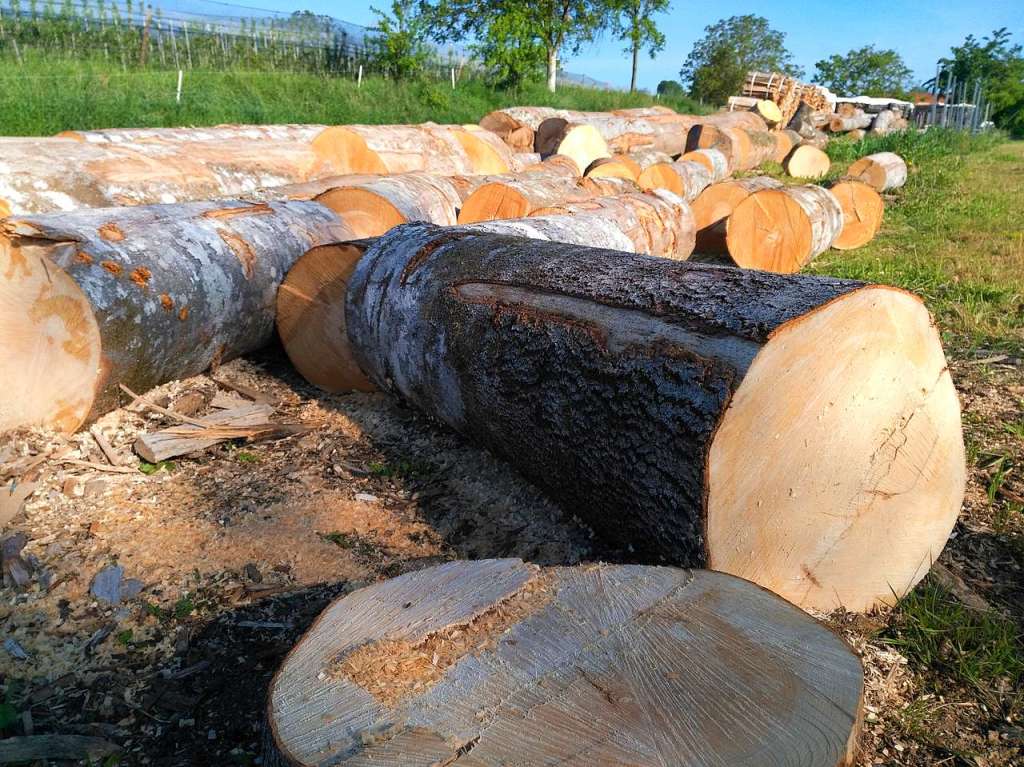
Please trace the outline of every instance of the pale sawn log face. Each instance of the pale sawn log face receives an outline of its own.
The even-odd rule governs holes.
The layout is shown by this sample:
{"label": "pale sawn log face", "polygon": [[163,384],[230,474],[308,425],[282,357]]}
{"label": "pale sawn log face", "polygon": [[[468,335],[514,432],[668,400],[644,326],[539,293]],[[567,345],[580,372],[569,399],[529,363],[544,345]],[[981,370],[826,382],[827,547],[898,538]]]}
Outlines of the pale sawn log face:
{"label": "pale sawn log face", "polygon": [[600,250],[408,225],[381,237],[363,257],[349,286],[348,328],[362,370],[381,387],[391,389],[509,461],[552,494],[569,513],[577,513],[603,533],[679,563],[698,566],[705,561],[706,460],[712,437],[732,394],[772,329],[862,285],[857,282],[801,277],[785,279],[773,275],[683,263]]}
{"label": "pale sawn log face", "polygon": [[[116,406],[119,382],[140,393],[167,381],[199,374],[211,365],[264,346],[273,336],[276,290],[290,267],[307,250],[323,243],[351,239],[351,233],[336,214],[314,202],[253,203],[231,200],[176,205],[84,210],[67,213],[7,219],[2,234],[14,248],[30,244],[34,256],[50,270],[64,270],[88,302],[101,339],[100,364],[94,374],[93,403],[80,417],[94,416]],[[51,329],[47,325],[38,330],[39,343],[46,343]]]}
{"label": "pale sawn log face", "polygon": [[[516,560],[454,562],[367,587],[331,604],[288,657],[271,685],[268,715],[272,737],[265,764],[401,767],[458,763],[474,767],[506,765],[695,765],[836,767],[850,763],[860,723],[862,672],[858,659],[838,637],[786,602],[750,583],[720,573],[640,566],[591,566],[539,569]],[[347,673],[345,662],[355,651],[385,640],[410,648],[444,645],[456,630],[480,636],[483,646],[461,654],[435,679],[395,702],[383,703]],[[489,637],[483,628],[530,590],[543,595]]]}

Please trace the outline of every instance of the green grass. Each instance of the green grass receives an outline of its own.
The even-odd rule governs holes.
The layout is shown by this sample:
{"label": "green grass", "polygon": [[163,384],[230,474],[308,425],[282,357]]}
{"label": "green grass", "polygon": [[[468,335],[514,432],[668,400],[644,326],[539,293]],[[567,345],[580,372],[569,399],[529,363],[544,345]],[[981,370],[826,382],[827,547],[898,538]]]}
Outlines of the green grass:
{"label": "green grass", "polygon": [[829,251],[810,265],[809,272],[902,286],[922,296],[937,319],[947,345],[958,352],[973,347],[1018,353],[1024,350],[1024,221],[1021,201],[1024,197],[1024,142],[1005,142],[999,135],[969,136],[943,130],[920,134],[903,134],[857,142],[838,140],[828,146],[834,164],[830,176],[840,177],[851,161],[868,152],[895,151],[907,158],[911,172],[907,185],[887,196],[885,220],[880,234],[865,247],[854,251]]}
{"label": "green grass", "polygon": [[564,86],[552,95],[539,82],[514,91],[496,91],[479,79],[463,79],[453,91],[449,83],[432,80],[395,81],[376,77],[364,79],[361,89],[352,79],[304,73],[231,70],[225,71],[185,71],[181,104],[175,102],[177,71],[122,70],[103,62],[47,62],[7,68],[0,78],[0,135],[50,135],[64,130],[112,127],[147,127],[233,123],[411,123],[429,121],[445,123],[474,123],[491,110],[517,104],[546,105],[585,110],[604,110],[662,103],[682,111],[702,111],[689,100],[657,102],[649,95]]}

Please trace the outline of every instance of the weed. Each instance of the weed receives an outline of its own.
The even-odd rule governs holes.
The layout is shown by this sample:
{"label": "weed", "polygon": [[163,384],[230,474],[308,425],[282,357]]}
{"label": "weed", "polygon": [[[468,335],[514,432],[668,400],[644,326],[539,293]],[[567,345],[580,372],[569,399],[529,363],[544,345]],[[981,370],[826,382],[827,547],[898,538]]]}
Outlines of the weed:
{"label": "weed", "polygon": [[251,464],[260,462],[261,458],[256,454],[246,451],[241,450],[235,453],[235,458],[238,462],[243,463]]}
{"label": "weed", "polygon": [[168,461],[161,461],[155,464],[144,461],[140,463],[139,468],[140,472],[148,476],[163,471],[172,472],[175,468],[174,462]]}

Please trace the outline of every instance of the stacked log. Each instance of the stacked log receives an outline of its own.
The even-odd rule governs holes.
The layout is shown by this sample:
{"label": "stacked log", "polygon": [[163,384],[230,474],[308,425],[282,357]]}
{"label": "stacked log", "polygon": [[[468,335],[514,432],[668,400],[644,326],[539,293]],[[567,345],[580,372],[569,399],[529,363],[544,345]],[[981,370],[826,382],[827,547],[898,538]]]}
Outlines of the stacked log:
{"label": "stacked log", "polygon": [[572,123],[562,118],[555,117],[542,122],[536,131],[534,148],[542,156],[559,155],[571,158],[583,172],[597,159],[610,157],[611,153],[607,144],[598,131],[593,125],[585,123]]}
{"label": "stacked log", "polygon": [[788,175],[798,178],[817,179],[826,176],[831,166],[831,162],[827,154],[820,149],[810,144],[802,144],[791,151],[783,160],[783,167]]}
{"label": "stacked log", "polygon": [[253,125],[225,124],[209,127],[147,128],[119,128],[60,132],[57,137],[68,138],[90,143],[126,145],[131,146],[141,142],[151,143],[174,144],[230,140],[253,141],[289,141],[313,143],[320,139],[321,143],[329,143],[331,134],[336,130],[324,125],[304,124]]}
{"label": "stacked log", "polygon": [[897,154],[890,152],[882,152],[863,157],[853,163],[847,171],[848,176],[864,181],[880,192],[901,187],[907,182],[907,167],[905,161]]}
{"label": "stacked log", "polygon": [[830,186],[830,190],[840,205],[843,215],[843,224],[839,234],[832,243],[833,248],[841,250],[855,249],[868,243],[878,232],[882,224],[884,205],[881,194],[868,184],[855,179],[843,179]]}
{"label": "stacked log", "polygon": [[[798,764],[820,767],[851,764],[861,721],[863,684],[861,663],[840,638],[785,601],[747,582],[720,573],[630,565],[541,568],[513,559],[451,562],[363,588],[330,604],[287,657],[271,684],[267,706],[268,727],[262,763],[268,767],[399,765],[623,765],[670,764],[744,764],[752,753],[763,764]],[[543,725],[524,735],[524,714],[543,718]]]}
{"label": "stacked log", "polygon": [[679,157],[679,161],[687,161],[699,163],[707,169],[711,177],[711,183],[716,183],[727,178],[730,172],[728,158],[718,149],[710,148],[708,149],[699,149],[684,153]]}
{"label": "stacked log", "polygon": [[732,180],[713,184],[703,191],[691,204],[697,230],[695,248],[696,253],[704,255],[718,255],[727,253],[726,238],[726,223],[736,206],[756,191],[781,188],[782,184],[769,176],[757,176],[748,178]]}
{"label": "stacked log", "polygon": [[391,177],[382,177],[377,180],[331,188],[316,197],[317,202],[337,213],[356,237],[368,237],[382,234],[395,225],[412,221],[424,221],[441,225],[455,225],[461,198],[454,184],[446,178],[424,174],[405,174]]}
{"label": "stacked log", "polygon": [[480,122],[480,127],[495,134],[516,152],[534,152],[534,138],[535,128],[521,121],[506,111],[498,110],[485,115]]}
{"label": "stacked log", "polygon": [[916,584],[939,553],[955,521],[964,493],[965,465],[958,403],[934,325],[920,300],[903,291],[850,281],[723,268],[409,223],[368,245],[348,284],[346,321],[360,366],[370,380],[501,456],[600,534],[631,544],[640,556],[720,570],[752,580],[805,608],[858,610],[895,599]]}
{"label": "stacked log", "polygon": [[524,179],[510,178],[485,184],[477,188],[464,200],[458,216],[458,223],[470,223],[500,219],[526,217],[539,209],[559,204],[578,201],[604,195],[623,194],[639,190],[637,185],[625,179],[593,177],[581,179],[548,175],[548,176]]}
{"label": "stacked log", "polygon": [[625,155],[638,165],[641,171],[651,165],[658,163],[669,163],[673,161],[673,157],[659,150],[648,148],[638,148]]}
{"label": "stacked log", "polygon": [[615,177],[635,181],[642,170],[638,164],[627,155],[617,155],[613,157],[604,157],[596,159],[587,167],[584,175],[590,177]]}
{"label": "stacked log", "polygon": [[685,160],[681,160],[671,163],[660,163],[648,167],[638,177],[637,182],[641,189],[648,191],[659,189],[668,190],[688,201],[693,201],[713,180],[712,174],[704,163]]}
{"label": "stacked log", "polygon": [[750,170],[772,159],[776,153],[776,143],[771,133],[766,130],[752,130],[735,127],[721,127],[702,123],[693,127],[688,135],[687,144],[688,152],[699,149],[714,148],[722,152],[729,161],[729,167],[732,172]]}
{"label": "stacked log", "polygon": [[836,113],[831,116],[829,122],[829,130],[833,132],[845,132],[857,129],[864,129],[869,127],[873,120],[872,116],[865,113],[862,109],[854,108],[851,114],[845,114]]}
{"label": "stacked log", "polygon": [[787,274],[798,271],[815,257],[829,248],[842,230],[843,212],[839,203],[829,190],[814,185],[758,190],[738,204],[729,217],[726,226],[726,244],[730,258],[741,267]]}
{"label": "stacked log", "polygon": [[141,392],[165,382],[201,373],[209,367],[265,345],[274,333],[274,306],[271,298],[291,265],[311,247],[354,236],[335,213],[313,202],[255,204],[234,200],[90,210],[5,220],[0,235],[0,324],[5,352],[0,373],[6,388],[0,407],[0,431],[25,426],[45,425],[68,433],[117,405],[119,383]]}

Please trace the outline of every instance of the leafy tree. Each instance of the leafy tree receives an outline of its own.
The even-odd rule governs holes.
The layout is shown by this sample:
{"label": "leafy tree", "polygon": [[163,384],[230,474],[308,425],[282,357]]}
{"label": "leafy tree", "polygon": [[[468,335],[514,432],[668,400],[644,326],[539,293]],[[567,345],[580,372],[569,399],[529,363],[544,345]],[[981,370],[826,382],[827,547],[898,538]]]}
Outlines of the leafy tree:
{"label": "leafy tree", "polygon": [[416,0],[392,0],[390,15],[375,8],[370,8],[377,17],[376,36],[377,54],[380,61],[395,78],[404,78],[419,74],[423,69],[431,53],[426,43],[428,19],[420,11]]}
{"label": "leafy tree", "polygon": [[984,96],[991,105],[991,118],[996,125],[1009,131],[1016,136],[1024,136],[1024,50],[1020,44],[1014,44],[1010,42],[1011,33],[1004,27],[979,41],[970,34],[961,46],[951,48],[952,56],[939,60],[943,73],[940,79],[940,85],[946,83],[946,73],[951,72],[956,81],[972,84],[980,79]]}
{"label": "leafy tree", "polygon": [[[527,53],[534,44],[543,50],[549,91],[555,92],[559,59],[564,51],[577,52],[582,44],[594,40],[609,23],[607,12],[609,0],[438,0],[431,7],[433,37],[442,41],[472,37],[483,40],[513,42],[527,45]],[[499,54],[499,46],[485,42],[480,50],[485,54]],[[502,62],[485,58],[485,66],[501,66]],[[504,64],[509,63],[506,55]]]}
{"label": "leafy tree", "polygon": [[869,45],[856,50],[852,50],[843,56],[835,54],[827,59],[816,62],[815,82],[824,85],[838,95],[845,96],[863,95],[872,96],[904,96],[912,74],[898,52],[890,49],[879,50]]}
{"label": "leafy tree", "polygon": [[630,91],[636,92],[639,52],[646,47],[652,59],[665,47],[665,35],[659,30],[653,17],[656,13],[663,13],[670,8],[670,0],[611,0],[612,9],[614,14],[612,23],[614,31],[620,39],[628,43],[625,52],[632,54],[632,63]]}
{"label": "leafy tree", "polygon": [[705,36],[696,42],[680,72],[682,82],[689,85],[690,95],[704,102],[720,103],[740,91],[747,72],[753,70],[781,72],[796,77],[803,76],[803,70],[793,64],[791,55],[784,45],[785,34],[771,28],[766,18],[755,15],[732,16],[705,28]]}
{"label": "leafy tree", "polygon": [[678,81],[672,80],[664,80],[658,83],[656,90],[657,94],[661,97],[674,99],[684,97],[686,94],[684,89]]}
{"label": "leafy tree", "polygon": [[515,89],[528,80],[539,79],[544,72],[545,60],[545,48],[538,38],[528,35],[528,25],[522,17],[523,9],[517,8],[494,18],[484,31],[481,40],[471,46],[472,50],[484,63],[488,78],[499,87]]}

